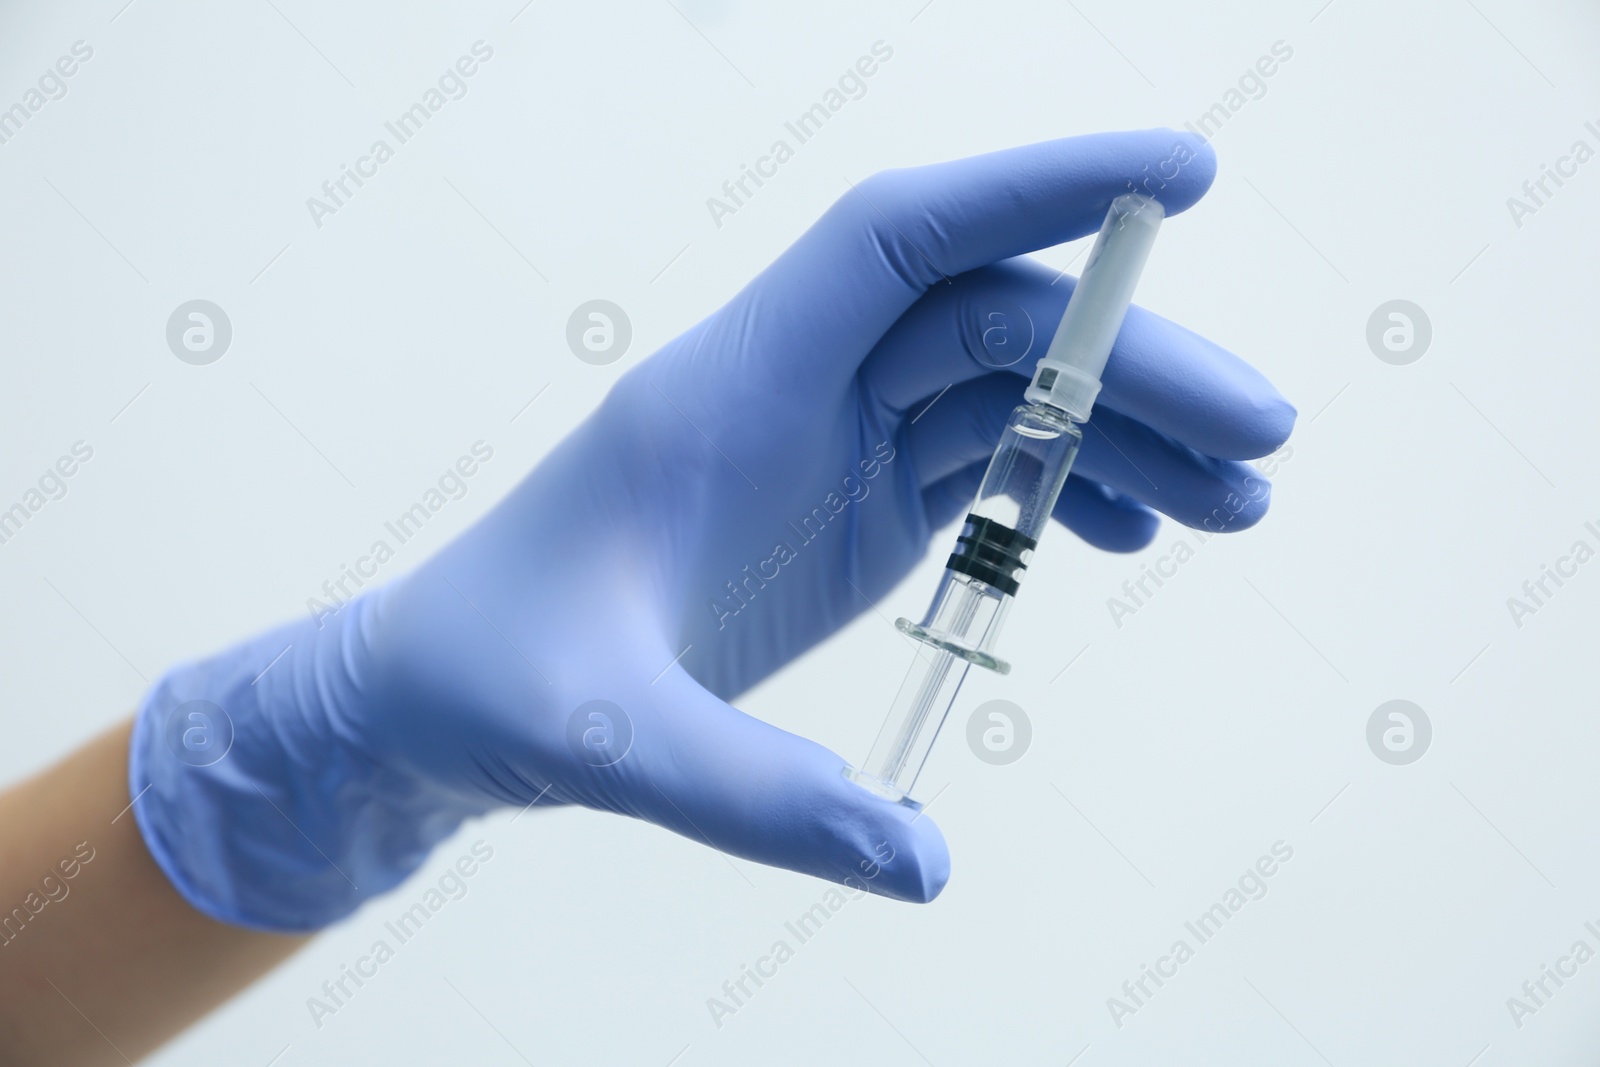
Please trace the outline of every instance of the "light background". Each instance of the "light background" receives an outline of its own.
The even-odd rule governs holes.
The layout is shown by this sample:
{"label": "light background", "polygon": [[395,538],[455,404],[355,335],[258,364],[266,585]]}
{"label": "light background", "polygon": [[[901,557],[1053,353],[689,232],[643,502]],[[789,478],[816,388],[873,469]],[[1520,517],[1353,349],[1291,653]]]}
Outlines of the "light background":
{"label": "light background", "polygon": [[[1118,628],[1105,602],[1185,534],[1170,523],[1140,556],[1098,555],[1059,530],[1045,546],[1006,638],[1015,674],[971,683],[956,714],[1001,696],[1027,709],[1035,739],[1020,763],[987,767],[951,731],[926,774],[955,874],[933,906],[853,901],[719,1029],[705,1004],[825,892],[821,882],[724,858],[655,828],[578,810],[488,819],[445,845],[412,883],[369,906],[155,1058],[157,1064],[520,1063],[971,1063],[1548,1064],[1590,1062],[1600,1049],[1600,961],[1589,964],[1518,1030],[1505,1002],[1600,918],[1599,791],[1592,668],[1600,563],[1588,564],[1519,629],[1505,602],[1600,519],[1593,409],[1600,162],[1590,162],[1519,228],[1505,202],[1580,139],[1600,149],[1593,5],[1463,0],[1140,5],[951,1],[771,6],[725,2],[354,4],[97,0],[0,14],[0,107],[81,39],[95,55],[0,154],[0,296],[5,358],[0,498],[7,507],[80,438],[95,456],[0,553],[0,777],[17,778],[124,714],[161,669],[290,616],[478,438],[496,457],[390,569],[401,574],[488,508],[640,358],[716,308],[863,175],[1067,134],[1195,120],[1280,40],[1294,55],[1215,136],[1221,172],[1210,196],[1165,227],[1139,300],[1262,366],[1302,412],[1266,522],[1210,544]],[[871,613],[741,702],[746,709],[859,759],[899,678],[904,645]],[[305,1003],[478,837],[496,850],[470,887],[318,1030]],[[304,204],[480,38],[495,57],[347,206],[317,229]],[[1105,1003],[1280,839],[1295,853],[1254,901],[1120,1029]],[[894,58],[737,214],[716,227],[704,203],[880,39]],[[622,362],[594,368],[565,349],[568,313],[597,296],[627,309],[635,340]],[[196,296],[226,308],[236,337],[220,363],[189,367],[165,347],[168,314]],[[1432,347],[1407,367],[1380,362],[1364,339],[1369,314],[1396,297],[1417,302],[1433,322]],[[1435,737],[1419,763],[1390,767],[1367,749],[1367,717],[1395,697],[1424,707]],[[881,606],[885,615],[918,614],[936,575],[945,533],[921,568]],[[1066,267],[1081,245],[1040,255]]]}

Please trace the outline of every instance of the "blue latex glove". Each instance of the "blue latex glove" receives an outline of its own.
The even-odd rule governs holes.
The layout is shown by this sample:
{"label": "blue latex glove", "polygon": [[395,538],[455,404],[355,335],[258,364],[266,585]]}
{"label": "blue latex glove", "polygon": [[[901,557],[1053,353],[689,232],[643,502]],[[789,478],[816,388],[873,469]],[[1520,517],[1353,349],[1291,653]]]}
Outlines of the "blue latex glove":
{"label": "blue latex glove", "polygon": [[[937,896],[950,874],[947,848],[932,820],[874,796],[842,777],[843,760],[822,747],[745,715],[725,702],[839,629],[894,586],[926,552],[932,531],[960,515],[1047,336],[1017,365],[998,371],[993,311],[1051,330],[1070,296],[1070,281],[1017,255],[1096,232],[1110,201],[1137,180],[1174,214],[1192,205],[1213,181],[1212,151],[1190,135],[1159,130],[1059,140],[941,165],[885,173],[860,183],[730,303],[625,375],[605,401],[495,509],[415,573],[354,601],[320,626],[305,620],[164,676],[140,706],[129,772],[137,816],[154,857],[192,904],[223,921],[276,930],[316,929],[400,881],[464,818],[500,806],[578,804],[648,820],[732,854],[918,902]],[[1230,531],[1252,526],[1268,505],[1259,474],[1238,460],[1269,454],[1287,438],[1295,412],[1256,370],[1203,339],[1137,308],[1129,314],[1057,518],[1093,546],[1135,550],[1154,537],[1157,509],[1193,526],[1225,507]],[[237,732],[226,758],[201,768],[179,759],[186,701],[219,705]]]}

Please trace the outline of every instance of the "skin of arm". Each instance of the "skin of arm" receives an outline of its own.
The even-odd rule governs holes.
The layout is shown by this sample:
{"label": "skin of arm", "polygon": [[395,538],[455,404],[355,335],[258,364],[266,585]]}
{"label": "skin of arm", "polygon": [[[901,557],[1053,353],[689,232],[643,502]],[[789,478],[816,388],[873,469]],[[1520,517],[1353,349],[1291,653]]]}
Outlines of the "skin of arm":
{"label": "skin of arm", "polygon": [[69,1064],[125,1064],[140,1059],[291,955],[310,938],[259,932],[218,922],[190,907],[151,859],[130,807],[127,773],[130,721],[123,721],[40,773],[0,793],[0,999],[0,1065]]}

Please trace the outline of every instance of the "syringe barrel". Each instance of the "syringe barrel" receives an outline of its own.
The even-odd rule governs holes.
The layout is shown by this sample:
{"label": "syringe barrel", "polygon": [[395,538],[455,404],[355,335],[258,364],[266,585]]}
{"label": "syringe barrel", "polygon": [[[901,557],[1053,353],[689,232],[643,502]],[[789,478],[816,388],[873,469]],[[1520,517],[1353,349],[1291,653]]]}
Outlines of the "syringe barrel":
{"label": "syringe barrel", "polygon": [[1045,405],[1023,404],[1012,411],[946,566],[946,572],[921,624],[900,626],[903,631],[990,669],[1006,673],[1010,667],[993,652],[1011,600],[1016,595],[1034,551],[1052,513],[1082,439],[1080,430],[1059,411]]}
{"label": "syringe barrel", "polygon": [[974,556],[967,543],[969,539],[1003,562],[1014,556],[1018,562],[1008,570],[1002,566],[1001,581],[990,582],[1013,596],[1026,565],[1047,525],[1082,440],[1081,431],[1062,412],[1047,405],[1023,404],[1012,411],[973,502],[959,544],[949,563],[955,568],[956,561]]}
{"label": "syringe barrel", "polygon": [[1100,378],[1164,213],[1159,202],[1131,193],[1114,200],[1056,334],[1024,395],[1028,402],[1012,411],[928,611],[919,624],[903,618],[895,625],[921,644],[862,770],[846,768],[847,776],[885,797],[914,805],[909,796],[971,664],[1006,673],[1010,666],[995,655],[995,644],[1039,539],[1052,514],[1082,440],[1078,425],[1087,421],[1100,388]]}
{"label": "syringe barrel", "polygon": [[861,771],[850,771],[851,777],[884,796],[901,801],[910,793],[968,669],[974,664],[1005,674],[1010,666],[995,654],[996,643],[1043,528],[1050,518],[1081,441],[1081,432],[1056,409],[1038,405],[1021,405],[1011,414],[927,613],[918,624],[902,618],[896,626],[921,644]]}

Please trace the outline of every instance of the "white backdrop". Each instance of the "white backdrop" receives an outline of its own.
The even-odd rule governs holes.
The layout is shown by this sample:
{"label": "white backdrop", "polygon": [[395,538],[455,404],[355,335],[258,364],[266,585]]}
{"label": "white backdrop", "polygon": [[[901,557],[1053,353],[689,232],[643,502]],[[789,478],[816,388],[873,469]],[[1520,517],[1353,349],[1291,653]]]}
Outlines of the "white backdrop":
{"label": "white backdrop", "polygon": [[[1188,535],[1170,523],[1140,556],[1099,555],[1058,530],[1042,552],[1006,637],[1015,674],[972,681],[955,715],[1004,696],[1030,716],[1032,747],[1008,767],[983,764],[951,729],[925,777],[955,863],[949,888],[931,907],[852,901],[719,1028],[705,1004],[825,893],[821,882],[724,858],[652,827],[577,810],[488,819],[446,844],[414,881],[359,913],[155,1058],[159,1064],[516,1063],[1039,1063],[1482,1064],[1590,1062],[1600,1048],[1600,963],[1588,963],[1515,1021],[1506,1001],[1600,926],[1592,650],[1600,564],[1582,566],[1519,620],[1506,603],[1597,526],[1593,237],[1600,209],[1600,101],[1593,5],[1464,0],[1129,5],[949,0],[771,6],[711,0],[318,5],[301,0],[98,0],[0,13],[0,109],[21,102],[61,57],[92,50],[0,147],[0,299],[5,345],[0,507],[10,507],[80,440],[93,454],[0,550],[0,776],[19,777],[124,714],[159,670],[292,615],[477,439],[496,457],[390,566],[401,574],[488,508],[638,360],[718,306],[856,180],[872,172],[1080,132],[1186,123],[1223,104],[1214,192],[1165,228],[1139,299],[1261,365],[1302,412],[1263,525],[1205,545],[1119,627],[1106,601]],[[742,702],[748,710],[859,759],[897,683],[905,646],[872,612]],[[306,1003],[479,838],[494,854],[451,904],[333,1016],[314,1023]],[[894,56],[753,198],[718,225],[705,203],[880,40]],[[455,98],[319,226],[306,205],[479,40],[493,51]],[[621,362],[592,367],[566,349],[568,314],[595,297],[624,307],[635,336]],[[167,318],[191,298],[220,305],[234,334],[221,361],[193,367],[167,347]],[[1392,765],[1368,747],[1368,719],[1395,698],[1420,706],[1433,732],[1422,759]],[[1373,311],[1398,298],[1423,310],[1432,342],[1402,366],[1378,358],[1366,339]],[[1185,930],[1276,843],[1293,857],[1204,945]],[[1118,1021],[1107,1003],[1182,937],[1196,954]],[[881,608],[917,615],[943,559],[944,534],[926,562]],[[1268,80],[1239,80],[1278,41],[1292,53]],[[1571,175],[1528,198],[1545,165]],[[1064,267],[1082,247],[1040,254]]]}

